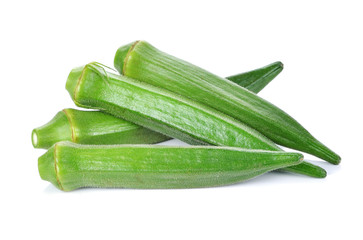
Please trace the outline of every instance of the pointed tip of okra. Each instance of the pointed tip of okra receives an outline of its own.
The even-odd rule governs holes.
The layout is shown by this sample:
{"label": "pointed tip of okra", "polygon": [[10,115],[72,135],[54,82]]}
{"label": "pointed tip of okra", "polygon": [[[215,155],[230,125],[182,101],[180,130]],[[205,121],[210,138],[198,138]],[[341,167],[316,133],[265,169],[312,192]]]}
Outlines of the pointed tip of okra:
{"label": "pointed tip of okra", "polygon": [[119,73],[122,74],[124,73],[124,65],[125,59],[126,59],[129,52],[139,41],[136,41],[123,46],[119,47],[115,55],[114,62],[114,66]]}
{"label": "pointed tip of okra", "polygon": [[284,64],[280,61],[275,61],[277,62],[274,62],[270,64],[263,67],[261,68],[263,69],[267,69],[276,70],[274,71],[279,70],[280,73],[284,68]]}
{"label": "pointed tip of okra", "polygon": [[278,62],[273,63],[280,68],[281,68],[281,71],[284,67],[284,64],[280,61],[276,61]]}
{"label": "pointed tip of okra", "polygon": [[304,159],[304,155],[300,153],[291,153],[281,152],[287,157],[279,159],[282,161],[279,164],[281,163],[287,165],[284,167],[290,166],[294,166],[298,165],[302,163]]}
{"label": "pointed tip of okra", "polygon": [[36,128],[32,130],[31,138],[32,144],[34,148],[41,148],[46,149],[50,147],[57,142],[62,141],[72,141],[73,139],[71,126],[65,111],[59,111],[50,121],[44,125],[40,127]]}
{"label": "pointed tip of okra", "polygon": [[320,169],[316,169],[316,172],[314,176],[312,177],[319,178],[324,178],[328,175],[327,174],[326,170],[320,167],[318,168]]}
{"label": "pointed tip of okra", "polygon": [[341,162],[341,157],[338,155],[334,153],[335,154],[333,158],[331,158],[329,162],[335,165],[339,165]]}
{"label": "pointed tip of okra", "polygon": [[298,154],[297,157],[298,161],[297,159],[297,164],[299,164],[303,162],[304,160],[304,155],[300,153],[296,153]]}
{"label": "pointed tip of okra", "polygon": [[310,147],[311,147],[310,151],[312,151],[310,153],[332,164],[336,165],[340,164],[341,160],[341,157],[333,151],[319,141],[315,140],[315,141],[310,143]]}
{"label": "pointed tip of okra", "polygon": [[327,174],[326,170],[319,166],[313,164],[306,161],[303,161],[303,162],[297,165],[288,167],[284,169],[281,170],[304,175],[316,178],[324,178],[328,175]]}
{"label": "pointed tip of okra", "polygon": [[284,67],[283,63],[281,61],[277,61],[271,64],[266,66],[265,69],[268,70],[269,70],[269,74],[274,77],[276,77],[279,73],[283,71]]}
{"label": "pointed tip of okra", "polygon": [[55,144],[44,154],[38,158],[38,169],[41,179],[51,182],[53,185],[60,189],[62,189],[62,187],[58,178],[57,173],[58,166],[56,164],[55,154],[56,144]]}

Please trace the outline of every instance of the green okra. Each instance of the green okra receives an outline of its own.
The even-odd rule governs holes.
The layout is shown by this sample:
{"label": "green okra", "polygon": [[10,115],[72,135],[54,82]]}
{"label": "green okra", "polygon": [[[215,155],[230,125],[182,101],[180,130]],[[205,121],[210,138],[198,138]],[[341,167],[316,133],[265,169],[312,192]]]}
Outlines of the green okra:
{"label": "green okra", "polygon": [[189,63],[169,55],[160,51],[144,41],[136,41],[136,42],[120,47],[117,51],[114,62],[115,67],[121,74],[189,98],[200,103],[208,106],[226,114],[257,130],[278,144],[301,151],[309,153],[334,164],[339,164],[341,159],[339,156],[316,139],[294,119],[286,113],[272,104],[253,93],[238,85]]}
{"label": "green okra", "polygon": [[227,79],[255,93],[259,92],[277,76],[283,69],[283,65],[282,63],[278,61],[263,67],[254,70],[239,74],[227,77],[226,79]]}
{"label": "green okra", "polygon": [[[64,109],[56,114],[52,120],[46,124],[33,130],[32,135],[32,142],[34,147],[48,149],[54,144],[61,141],[71,141],[75,143],[95,145],[120,144],[150,144],[157,143],[171,139],[170,137],[164,135],[116,117],[109,114],[98,111],[85,111],[73,109]],[[322,178],[326,176],[326,171],[318,166],[305,162],[297,167],[295,166],[288,167],[289,171],[315,177]],[[303,168],[305,165],[305,171]]]}
{"label": "green okra", "polygon": [[190,144],[235,146],[254,149],[273,150],[281,150],[273,142],[257,131],[214,109],[184,97],[175,94],[168,91],[139,81],[131,78],[108,72],[100,65],[96,63],[92,63],[82,67],[73,69],[68,77],[66,87],[76,105],[81,107],[88,108],[97,109],[166,135],[172,137],[177,138]]}
{"label": "green okra", "polygon": [[[230,117],[214,109],[189,99],[172,93],[166,90],[126,77],[107,72],[103,67],[95,63],[91,63],[83,67],[73,69],[68,77],[66,87],[76,105],[87,108],[98,109],[168,136],[179,139],[188,143],[196,145],[209,145],[239,147],[253,149],[259,149],[277,151],[282,150],[270,140],[257,131]],[[310,167],[313,173],[322,177],[326,175],[321,175],[322,169],[309,163],[304,162],[293,169],[285,168],[286,171],[296,172],[301,168],[303,168],[302,174]]]}
{"label": "green okra", "polygon": [[298,153],[291,153],[280,151],[247,150],[239,148],[225,147],[201,146],[173,147],[167,146],[145,145],[82,145],[69,142],[59,142],[54,145],[43,155],[38,159],[38,167],[41,178],[50,182],[60,189],[66,191],[87,187],[120,188],[139,188],[143,189],[152,188],[191,188],[212,187],[232,184],[244,181],[273,170],[298,164],[302,161],[303,156]]}
{"label": "green okra", "polygon": [[[171,138],[134,124],[119,118],[116,118],[108,114],[96,111],[84,111],[72,109],[65,109],[57,113],[57,114],[51,121],[44,125],[33,130],[32,135],[32,143],[35,148],[43,148],[47,149],[57,142],[62,141],[71,141],[76,143],[105,145],[108,144],[149,144],[161,142]],[[276,75],[282,71],[283,67],[282,62],[275,62],[269,65],[247,72],[231,76],[226,78],[242,86],[256,92],[265,87]]]}
{"label": "green okra", "polygon": [[51,121],[44,125],[33,130],[32,135],[32,143],[35,148],[48,148],[57,142],[62,141],[71,141],[76,143],[105,145],[110,144],[149,144],[158,143],[167,140],[171,138],[164,135],[124,120],[102,112],[96,111],[84,111],[72,109],[64,109],[56,114],[56,115]]}

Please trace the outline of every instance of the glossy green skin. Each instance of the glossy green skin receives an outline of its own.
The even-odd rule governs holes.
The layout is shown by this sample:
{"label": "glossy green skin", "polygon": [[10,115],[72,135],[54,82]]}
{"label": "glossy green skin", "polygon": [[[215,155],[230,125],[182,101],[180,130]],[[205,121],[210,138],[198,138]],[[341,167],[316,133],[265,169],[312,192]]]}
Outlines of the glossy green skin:
{"label": "glossy green skin", "polygon": [[[34,129],[32,133],[32,142],[34,147],[47,149],[57,142],[62,141],[71,141],[76,143],[105,145],[106,144],[150,144],[165,141],[171,138],[159,133],[158,133],[105,113],[94,111],[83,111],[72,109],[65,109],[60,112],[48,123],[40,127]],[[276,62],[267,66],[247,72],[231,76],[226,78],[236,83],[253,91],[258,91],[265,87],[282,69],[282,62]]]}
{"label": "glossy green skin", "polygon": [[292,153],[272,151],[245,150],[240,148],[201,146],[178,147],[147,145],[80,145],[69,142],[59,142],[53,146],[43,155],[39,158],[38,163],[39,172],[42,179],[49,181],[61,190],[68,191],[84,187],[123,188],[192,188],[211,187],[231,184],[244,181],[273,170],[301,163],[303,155],[296,153]]}
{"label": "glossy green skin", "polygon": [[[110,144],[149,144],[161,142],[171,138],[159,133],[158,133],[105,113],[96,111],[84,111],[72,109],[65,109],[60,112],[48,123],[43,126],[33,130],[33,135],[32,140],[34,148],[43,148],[47,149],[57,142],[64,141],[71,141],[76,143],[101,145]],[[248,88],[253,87],[252,91],[258,91],[255,89],[261,89],[269,83],[276,74],[282,70],[282,65],[279,61],[264,67],[244,73],[232,76],[227,78],[235,82],[241,86]],[[303,174],[309,176],[322,178],[326,176],[325,170],[308,162],[304,162],[298,166],[293,166],[283,169],[286,171]],[[36,136],[36,143],[34,140],[34,133]]]}
{"label": "glossy green skin", "polygon": [[[80,106],[99,109],[110,113],[116,116],[146,127],[169,136],[197,145],[208,144],[222,146],[233,146],[253,149],[280,150],[276,145],[256,131],[227,116],[205,106],[173,94],[169,92],[135,80],[125,77],[108,73],[102,68],[93,64],[88,64],[87,66],[74,69],[69,75],[66,87],[75,103]],[[303,161],[300,165],[284,169],[284,170],[316,177],[326,177],[326,172],[322,168]]]}
{"label": "glossy green skin", "polygon": [[[33,134],[37,134],[37,143],[35,143],[33,137],[33,146],[36,148],[48,148],[57,142],[62,141],[70,141],[83,144],[96,144],[100,145],[113,144],[149,144],[158,143],[169,139],[171,138],[161,134],[134,124],[127,121],[99,111],[84,111],[72,109],[65,109],[60,112],[48,123],[43,126],[33,130]],[[56,130],[62,126],[62,129]]]}
{"label": "glossy green skin", "polygon": [[[36,142],[32,136],[32,142],[34,147],[48,149],[54,144],[61,141],[71,141],[76,143],[101,145],[112,144],[152,144],[168,140],[171,138],[164,135],[134,124],[127,121],[99,111],[84,111],[72,109],[64,109],[58,113],[50,122],[42,126],[33,130],[33,135],[36,134]],[[297,166],[288,167],[289,172],[298,173],[314,177],[325,177],[327,173],[323,169],[309,163],[305,162]]]}
{"label": "glossy green skin", "polygon": [[70,74],[67,81],[66,87],[76,105],[89,108],[98,109],[137,124],[143,126],[171,137],[179,139],[188,143],[198,145],[205,145],[209,144],[213,145],[234,146],[252,149],[275,150],[281,150],[274,143],[255,130],[237,121],[232,118],[206,106],[174,94],[170,92],[141,82],[130,78],[110,73],[106,73],[105,69],[100,66],[93,64],[89,64],[82,68],[74,69]]}
{"label": "glossy green skin", "polygon": [[235,75],[225,78],[255,93],[259,92],[277,76],[283,69],[283,65],[282,63],[278,61],[258,69],[257,69],[247,72],[240,74]]}
{"label": "glossy green skin", "polygon": [[116,69],[124,75],[133,78],[187,97],[203,104],[207,105],[227,114],[257,130],[278,144],[312,154],[329,162],[335,164],[339,164],[340,157],[317,140],[295,120],[286,113],[272,104],[261,98],[252,92],[232,82],[208,72],[196,66],[162,52],[152,46],[146,42],[142,41],[138,41],[119,48],[116,54],[114,64]]}

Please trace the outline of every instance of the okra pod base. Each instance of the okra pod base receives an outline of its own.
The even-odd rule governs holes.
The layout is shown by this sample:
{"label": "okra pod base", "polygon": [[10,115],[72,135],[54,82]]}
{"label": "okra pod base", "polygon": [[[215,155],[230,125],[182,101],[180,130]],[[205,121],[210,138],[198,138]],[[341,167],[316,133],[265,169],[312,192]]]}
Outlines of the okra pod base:
{"label": "okra pod base", "polygon": [[72,133],[71,126],[64,111],[59,111],[51,121],[44,125],[40,127],[36,128],[32,131],[32,143],[34,148],[42,148],[46,149],[52,146],[55,142],[64,141],[72,141]]}
{"label": "okra pod base", "polygon": [[34,148],[43,148],[47,149],[57,142],[62,141],[71,141],[76,143],[87,144],[105,145],[110,144],[150,144],[162,142],[170,139],[171,138],[124,120],[99,111],[83,111],[72,109],[64,109],[58,113],[50,122],[41,127],[34,129],[32,135],[32,140]]}

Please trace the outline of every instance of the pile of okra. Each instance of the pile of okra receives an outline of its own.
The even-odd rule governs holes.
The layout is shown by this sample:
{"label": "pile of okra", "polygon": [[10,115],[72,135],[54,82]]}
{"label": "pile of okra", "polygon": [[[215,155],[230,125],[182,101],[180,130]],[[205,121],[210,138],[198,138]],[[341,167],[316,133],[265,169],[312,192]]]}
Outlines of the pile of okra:
{"label": "pile of okra", "polygon": [[[46,124],[33,130],[32,141],[34,147],[48,149],[38,160],[38,167],[41,178],[50,182],[64,192],[85,187],[123,188],[195,188],[221,186],[241,182],[275,170],[321,178],[326,177],[326,172],[323,168],[303,160],[303,154],[296,152],[285,152],[280,146],[311,154],[332,164],[339,164],[341,158],[315,138],[301,125],[285,112],[257,95],[262,89],[283,70],[282,62],[276,62],[261,68],[224,78],[218,76],[190,63],[163,52],[144,41],[137,41],[118,48],[114,60],[114,69],[96,62],[72,69],[66,81],[66,88],[75,104],[79,107],[93,110],[62,109]],[[172,138],[176,138],[189,144],[188,146],[170,146],[154,145]]]}

